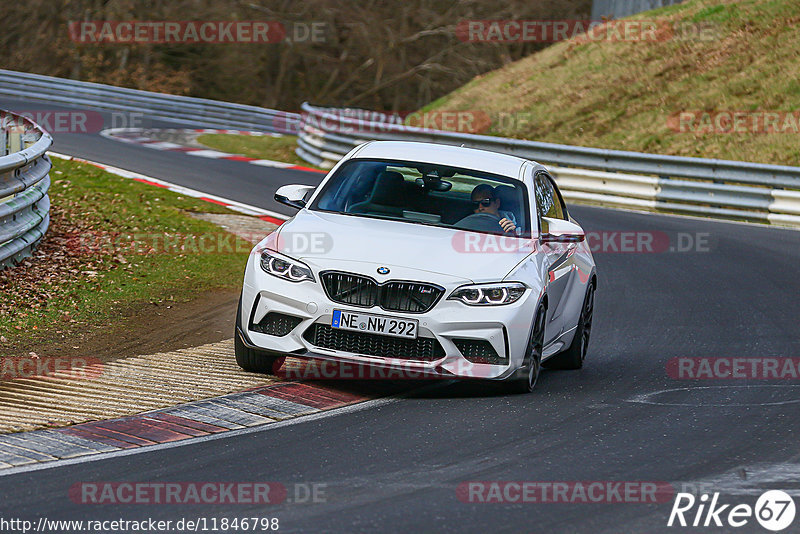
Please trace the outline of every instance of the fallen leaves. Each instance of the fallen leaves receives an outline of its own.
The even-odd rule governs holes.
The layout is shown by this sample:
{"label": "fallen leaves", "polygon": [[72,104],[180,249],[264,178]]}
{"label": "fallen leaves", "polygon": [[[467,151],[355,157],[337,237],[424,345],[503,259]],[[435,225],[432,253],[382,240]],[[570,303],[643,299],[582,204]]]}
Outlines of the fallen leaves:
{"label": "fallen leaves", "polygon": [[[74,298],[74,291],[80,284],[93,283],[111,269],[119,268],[120,264],[102,250],[92,248],[103,244],[84,239],[80,246],[76,246],[80,237],[90,235],[96,227],[91,218],[80,213],[67,201],[51,207],[51,222],[48,232],[36,251],[14,268],[0,272],[0,316],[10,316],[15,323],[14,330],[22,330],[30,315],[57,302],[62,313],[61,318],[66,322],[76,322],[64,308],[79,309],[81,303]],[[8,342],[3,338],[2,343]]]}

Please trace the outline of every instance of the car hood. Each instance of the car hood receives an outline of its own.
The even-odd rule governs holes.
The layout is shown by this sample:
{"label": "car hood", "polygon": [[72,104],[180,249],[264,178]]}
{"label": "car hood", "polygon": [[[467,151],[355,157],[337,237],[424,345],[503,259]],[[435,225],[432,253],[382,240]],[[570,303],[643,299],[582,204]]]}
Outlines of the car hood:
{"label": "car hood", "polygon": [[264,243],[269,247],[292,257],[309,262],[320,268],[341,268],[344,262],[351,262],[371,272],[381,266],[424,271],[474,282],[495,281],[501,280],[521,261],[531,253],[528,240],[477,233],[405,222],[305,210],[301,210],[296,216],[285,223]]}

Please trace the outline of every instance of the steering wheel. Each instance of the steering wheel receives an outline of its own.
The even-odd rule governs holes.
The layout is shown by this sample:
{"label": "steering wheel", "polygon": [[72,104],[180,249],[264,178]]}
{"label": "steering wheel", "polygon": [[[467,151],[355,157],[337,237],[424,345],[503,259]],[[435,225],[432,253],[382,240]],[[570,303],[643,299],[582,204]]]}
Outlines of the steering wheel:
{"label": "steering wheel", "polygon": [[456,223],[454,227],[461,229],[487,232],[504,233],[502,228],[498,222],[503,218],[498,215],[487,213],[477,213],[469,215]]}

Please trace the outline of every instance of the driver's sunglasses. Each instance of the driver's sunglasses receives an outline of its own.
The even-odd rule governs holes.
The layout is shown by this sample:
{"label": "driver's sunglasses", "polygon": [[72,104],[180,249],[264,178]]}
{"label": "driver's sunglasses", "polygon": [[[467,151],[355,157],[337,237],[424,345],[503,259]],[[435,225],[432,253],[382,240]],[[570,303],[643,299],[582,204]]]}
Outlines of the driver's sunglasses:
{"label": "driver's sunglasses", "polygon": [[474,208],[481,206],[485,207],[489,207],[492,203],[495,200],[492,198],[485,198],[478,201],[472,201],[472,204]]}

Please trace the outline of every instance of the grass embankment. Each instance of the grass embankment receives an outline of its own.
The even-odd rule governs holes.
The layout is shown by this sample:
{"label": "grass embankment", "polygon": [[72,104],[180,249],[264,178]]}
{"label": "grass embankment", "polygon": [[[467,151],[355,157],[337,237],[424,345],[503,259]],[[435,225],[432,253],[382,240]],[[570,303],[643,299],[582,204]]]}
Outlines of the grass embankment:
{"label": "grass embankment", "polygon": [[[659,24],[658,39],[628,42],[605,40],[589,42],[564,41],[493,72],[478,77],[460,89],[432,103],[425,110],[481,110],[493,118],[490,134],[533,140],[604,148],[793,165],[800,165],[798,113],[778,120],[780,133],[728,133],[722,112],[754,112],[746,117],[743,129],[748,130],[767,113],[800,111],[800,31],[800,2],[789,0],[689,0],[685,3],[641,14],[631,19],[681,24],[683,39],[673,37]],[[680,112],[708,112],[709,123],[702,114],[682,131],[676,131],[668,122]],[[704,37],[693,36],[692,30],[702,30]],[[723,119],[722,128],[714,123]]]}
{"label": "grass embankment", "polygon": [[126,313],[149,303],[192,300],[210,290],[240,287],[245,263],[251,245],[223,231],[219,226],[191,217],[188,212],[232,213],[223,207],[115,176],[90,165],[53,158],[51,197],[51,227],[37,252],[17,267],[0,274],[0,356],[18,353],[37,344],[68,338],[73,334],[114,324]]}
{"label": "grass embankment", "polygon": [[289,135],[278,137],[266,136],[249,136],[230,134],[204,134],[197,138],[198,142],[212,149],[261,159],[265,159],[293,164],[317,169],[320,168],[307,162],[294,153],[297,146],[297,137]]}

